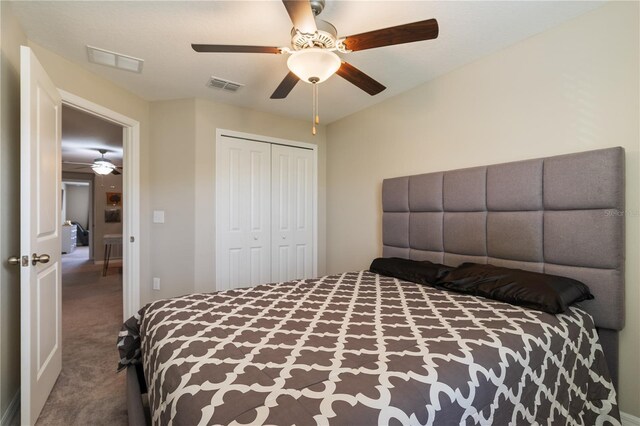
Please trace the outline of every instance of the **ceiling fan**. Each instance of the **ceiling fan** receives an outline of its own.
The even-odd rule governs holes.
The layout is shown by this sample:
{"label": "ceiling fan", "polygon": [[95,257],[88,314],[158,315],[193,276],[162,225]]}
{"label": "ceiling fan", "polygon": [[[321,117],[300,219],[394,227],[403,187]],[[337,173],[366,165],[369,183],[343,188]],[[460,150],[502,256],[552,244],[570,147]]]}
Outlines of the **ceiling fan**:
{"label": "ceiling fan", "polygon": [[117,169],[122,169],[122,166],[117,166],[105,157],[104,156],[108,151],[104,149],[99,149],[97,150],[101,155],[101,157],[94,160],[93,163],[74,162],[68,161],[63,161],[63,164],[69,164],[83,166],[78,168],[79,169],[90,167],[96,174],[101,175],[106,175],[111,174],[115,175],[119,175],[122,173]]}
{"label": "ceiling fan", "polygon": [[290,54],[287,64],[290,71],[272,94],[271,99],[285,99],[300,79],[313,85],[313,134],[317,133],[314,125],[319,123],[317,95],[317,84],[323,82],[335,73],[364,91],[373,96],[386,89],[386,87],[352,65],[342,60],[335,52],[344,53],[438,38],[439,29],[438,24],[435,18],[339,38],[335,27],[328,22],[315,18],[324,10],[325,0],[282,0],[293,25],[291,32],[291,47],[276,47],[235,45],[191,44],[195,52],[220,53],[251,53]]}

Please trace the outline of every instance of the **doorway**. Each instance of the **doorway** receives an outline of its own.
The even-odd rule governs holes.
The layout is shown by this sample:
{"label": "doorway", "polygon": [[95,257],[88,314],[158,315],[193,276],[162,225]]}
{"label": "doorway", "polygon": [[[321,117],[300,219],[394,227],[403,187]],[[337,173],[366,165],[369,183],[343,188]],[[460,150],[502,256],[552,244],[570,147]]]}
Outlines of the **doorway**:
{"label": "doorway", "polygon": [[64,222],[61,231],[61,249],[63,262],[68,258],[72,257],[78,260],[87,261],[93,260],[93,251],[94,233],[89,231],[93,229],[94,217],[94,213],[93,176],[87,174],[86,178],[76,177],[72,179],[68,177],[63,177],[62,184],[62,207],[61,217]]}
{"label": "doorway", "polygon": [[[63,104],[77,110],[85,112],[91,115],[120,126],[122,130],[122,208],[121,212],[122,228],[122,277],[123,321],[136,313],[140,307],[140,242],[138,241],[140,230],[140,125],[138,121],[76,95],[59,89]],[[100,254],[96,252],[94,258]],[[95,241],[94,246],[99,243]]]}
{"label": "doorway", "polygon": [[43,407],[36,425],[67,424],[72,417],[77,424],[90,424],[96,412],[102,412],[101,417],[106,423],[120,423],[125,419],[120,408],[124,402],[118,398],[105,399],[96,389],[102,386],[112,390],[123,387],[122,378],[114,377],[113,368],[117,359],[113,338],[121,327],[123,315],[123,270],[126,262],[122,255],[123,215],[123,132],[122,126],[64,104],[61,111],[62,200],[61,205],[61,320],[62,366],[61,373]]}
{"label": "doorway", "polygon": [[[119,409],[125,401],[114,399],[106,402],[94,389],[122,389],[122,377],[113,375],[113,359],[103,356],[113,351],[111,336],[116,335],[124,317],[128,318],[139,309],[139,251],[136,239],[139,227],[139,170],[139,123],[110,110],[60,90],[62,97],[62,171],[63,191],[61,240],[68,232],[76,242],[67,244],[74,247],[62,256],[62,372],[41,412],[38,424],[64,423],[69,413],[80,423],[92,418],[97,410],[105,411],[103,417],[114,424],[126,420]],[[116,167],[111,173],[100,175],[92,167],[96,159],[108,159]],[[105,268],[106,241],[111,243],[109,267]],[[79,200],[87,199],[88,188],[89,208],[73,204]],[[84,377],[81,372],[92,370],[90,377]],[[87,237],[81,242],[83,231]],[[87,339],[94,343],[87,346]]]}
{"label": "doorway", "polygon": [[104,264],[104,277],[109,271],[108,266],[121,266],[122,258],[123,212],[123,127],[94,115],[67,105],[62,105],[61,143],[62,147],[62,229],[61,233],[62,261],[72,258],[76,259],[85,258],[95,264]]}

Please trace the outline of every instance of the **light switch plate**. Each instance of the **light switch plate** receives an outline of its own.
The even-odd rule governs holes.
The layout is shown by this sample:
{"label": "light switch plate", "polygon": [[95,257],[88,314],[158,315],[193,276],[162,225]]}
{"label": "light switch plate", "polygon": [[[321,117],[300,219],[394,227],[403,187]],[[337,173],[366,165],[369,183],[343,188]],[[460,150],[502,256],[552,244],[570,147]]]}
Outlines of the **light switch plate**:
{"label": "light switch plate", "polygon": [[165,212],[162,210],[154,210],[153,213],[153,223],[164,223],[165,221]]}

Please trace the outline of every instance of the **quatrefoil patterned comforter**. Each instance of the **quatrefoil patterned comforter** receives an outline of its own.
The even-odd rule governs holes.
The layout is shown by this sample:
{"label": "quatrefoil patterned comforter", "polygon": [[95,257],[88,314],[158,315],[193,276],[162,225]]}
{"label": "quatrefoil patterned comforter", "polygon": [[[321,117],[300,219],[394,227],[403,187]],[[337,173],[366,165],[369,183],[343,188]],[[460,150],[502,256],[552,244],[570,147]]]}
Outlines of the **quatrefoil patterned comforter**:
{"label": "quatrefoil patterned comforter", "polygon": [[364,271],[207,294],[195,294],[150,303],[124,325],[118,343],[121,355],[120,367],[142,361],[148,388],[152,420],[154,425],[264,424],[331,425],[415,424],[444,425],[569,424],[573,425],[620,424],[616,396],[591,317],[575,306],[563,314],[552,315],[490,300],[448,292]]}

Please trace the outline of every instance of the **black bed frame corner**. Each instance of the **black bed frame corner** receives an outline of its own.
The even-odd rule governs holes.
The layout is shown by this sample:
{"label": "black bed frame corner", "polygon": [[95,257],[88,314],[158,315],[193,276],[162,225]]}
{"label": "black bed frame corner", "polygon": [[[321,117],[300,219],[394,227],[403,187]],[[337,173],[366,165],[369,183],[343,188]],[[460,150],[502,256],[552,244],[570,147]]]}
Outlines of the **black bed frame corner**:
{"label": "black bed frame corner", "polygon": [[130,365],[126,371],[127,404],[128,416],[128,426],[145,426],[149,425],[142,400],[142,394],[146,392],[146,384],[141,363],[136,365]]}

